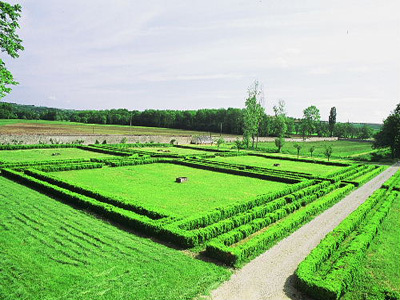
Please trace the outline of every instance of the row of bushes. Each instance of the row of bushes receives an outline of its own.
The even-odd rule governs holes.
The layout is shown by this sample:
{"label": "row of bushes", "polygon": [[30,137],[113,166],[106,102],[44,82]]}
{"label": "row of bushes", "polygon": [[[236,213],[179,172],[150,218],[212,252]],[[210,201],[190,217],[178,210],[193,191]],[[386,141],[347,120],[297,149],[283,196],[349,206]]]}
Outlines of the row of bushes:
{"label": "row of bushes", "polygon": [[357,164],[351,164],[351,165],[345,168],[341,168],[341,169],[335,172],[331,173],[327,176],[327,178],[331,178],[336,177],[340,175],[348,172],[359,167],[361,165]]}
{"label": "row of bushes", "polygon": [[83,145],[79,145],[78,148],[85,150],[101,153],[112,155],[123,156],[131,156],[132,154],[128,152],[118,150],[110,149],[103,148],[96,145],[88,145],[90,146]]}
{"label": "row of bushes", "polygon": [[38,190],[47,194],[58,197],[60,200],[81,208],[89,210],[118,223],[139,231],[154,235],[159,235],[161,226],[158,221],[152,219],[147,216],[143,215],[103,202],[97,200],[55,185],[49,183],[10,169],[2,169],[2,174],[6,177]]}
{"label": "row of bushes", "polygon": [[113,161],[109,162],[110,167],[128,166],[140,165],[147,164],[155,163],[163,161],[165,159],[159,158],[140,158],[136,159],[129,159],[117,161]]}
{"label": "row of bushes", "polygon": [[301,162],[312,163],[325,165],[336,166],[350,166],[350,164],[349,163],[339,162],[326,161],[310,159],[308,158],[299,158],[283,156],[270,155],[266,154],[252,153],[248,153],[248,155],[253,156],[263,157],[272,159],[285,160]]}
{"label": "row of bushes", "polygon": [[77,144],[25,144],[23,145],[0,145],[0,150],[18,150],[33,149],[62,148],[75,148],[81,145]]}
{"label": "row of bushes", "polygon": [[[355,187],[350,184],[342,187],[332,192],[332,188],[327,188],[324,192],[328,194],[319,198],[319,195],[312,195],[304,197],[301,201],[294,202],[292,206],[289,206],[285,209],[274,211],[278,216],[278,220],[286,216],[281,222],[270,225],[267,231],[262,232],[243,243],[235,246],[234,244],[265,227],[275,220],[274,215],[267,215],[265,219],[259,219],[249,224],[236,229],[211,241],[207,244],[206,253],[209,256],[217,259],[229,265],[238,266],[262,253],[280,240],[287,236],[291,233],[323,211],[334,204]],[[291,213],[289,212],[302,204],[306,205],[304,209]],[[338,187],[336,183],[333,187]]]}
{"label": "row of bushes", "polygon": [[382,187],[387,188],[385,189],[391,188],[396,189],[394,190],[400,191],[400,170],[399,170],[388,180],[384,183]]}
{"label": "row of bushes", "polygon": [[246,201],[238,201],[237,203],[229,205],[216,208],[211,211],[197,214],[182,221],[178,222],[174,225],[180,229],[190,230],[207,226],[211,224],[215,223],[233,216],[247,211],[255,207],[263,205],[281,197],[287,196],[292,193],[317,184],[317,182],[313,180],[308,180],[300,183],[289,186],[284,189],[274,192],[258,196],[250,200]]}
{"label": "row of bushes", "polygon": [[119,197],[110,197],[102,194],[101,192],[91,189],[90,190],[76,185],[65,180],[60,179],[47,173],[32,169],[29,169],[24,172],[32,177],[71,191],[85,196],[90,197],[102,202],[106,203],[128,210],[132,211],[138,214],[146,216],[151,219],[156,220],[166,217],[166,214],[162,214],[158,212],[154,209],[145,208],[141,205],[132,201],[127,202],[127,201]]}
{"label": "row of bushes", "polygon": [[[365,171],[363,170],[368,170],[368,166],[366,165],[358,165],[358,167],[357,167],[334,177],[330,177],[330,179],[334,180],[335,182],[345,180],[352,177],[352,176],[357,175],[361,172]],[[359,176],[355,176],[357,177]]]}
{"label": "row of bushes", "polygon": [[35,169],[45,172],[51,172],[64,171],[77,170],[90,169],[101,168],[105,165],[101,163],[87,162],[83,163],[70,163],[51,165],[46,165],[34,166]]}
{"label": "row of bushes", "polygon": [[[299,289],[316,299],[339,299],[352,284],[357,276],[357,271],[361,261],[365,256],[365,252],[376,234],[380,224],[388,212],[394,200],[399,195],[395,192],[389,192],[385,189],[379,189],[343,221],[330,233],[324,238],[318,246],[314,249],[298,267],[296,273]],[[338,258],[330,268],[328,274],[322,275],[317,273],[320,268],[333,253],[340,251]],[[340,248],[343,243],[354,231],[356,234],[351,241],[346,241],[347,246],[344,248]]]}
{"label": "row of bushes", "polygon": [[179,148],[195,150],[199,150],[209,152],[227,153],[233,153],[229,150],[215,149],[203,147],[190,146],[184,145],[175,145],[175,147]]}
{"label": "row of bushes", "polygon": [[300,182],[304,178],[296,178],[292,176],[275,175],[262,172],[258,172],[250,169],[248,170],[242,170],[228,167],[220,166],[214,164],[210,162],[208,163],[202,162],[195,160],[177,160],[175,161],[171,161],[171,163],[202,169],[207,170],[224,173],[238,175],[267,180],[285,183],[291,184]]}
{"label": "row of bushes", "polygon": [[0,165],[1,168],[9,168],[26,167],[44,165],[53,165],[71,163],[79,163],[90,162],[88,161],[90,160],[81,158],[82,159],[74,159],[54,160],[33,161],[23,162],[19,162],[7,163]]}
{"label": "row of bushes", "polygon": [[369,181],[385,170],[385,167],[383,166],[376,166],[375,168],[371,170],[367,173],[361,176],[357,177],[354,181],[358,183],[360,185],[362,185]]}
{"label": "row of bushes", "polygon": [[133,148],[152,147],[173,147],[173,145],[169,143],[123,143],[121,144],[112,144],[112,146],[110,145],[103,145],[100,147],[109,147],[126,148]]}
{"label": "row of bushes", "polygon": [[[311,186],[300,191],[271,201],[262,206],[258,206],[240,213],[234,214],[228,218],[218,220],[218,216],[221,216],[218,211],[214,211],[214,214],[203,214],[203,216],[197,216],[197,219],[187,219],[176,222],[167,227],[169,238],[175,242],[183,246],[195,246],[213,238],[259,218],[269,215],[269,217],[275,216],[273,220],[276,221],[288,213],[292,212],[308,202],[314,200],[320,196],[331,191],[335,188],[327,181]],[[283,210],[285,213],[281,214]]]}

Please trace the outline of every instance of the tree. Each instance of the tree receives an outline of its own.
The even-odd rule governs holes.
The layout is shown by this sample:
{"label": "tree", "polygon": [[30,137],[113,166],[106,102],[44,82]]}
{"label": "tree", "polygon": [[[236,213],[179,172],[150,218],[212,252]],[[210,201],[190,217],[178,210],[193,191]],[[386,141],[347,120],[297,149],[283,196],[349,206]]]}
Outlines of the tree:
{"label": "tree", "polygon": [[330,135],[332,138],[335,127],[336,121],[336,109],[337,108],[333,107],[330,109],[329,122],[329,129]]}
{"label": "tree", "polygon": [[286,132],[287,132],[287,119],[284,100],[279,100],[278,105],[273,106],[273,108],[275,116],[273,122],[273,131],[275,136],[280,137],[284,137]]}
{"label": "tree", "polygon": [[315,133],[317,126],[317,125],[320,121],[320,112],[318,108],[313,105],[308,107],[303,111],[303,124],[305,132],[309,135]]}
{"label": "tree", "polygon": [[328,160],[329,161],[333,151],[332,146],[328,145],[330,146],[326,146],[324,150],[324,153]]}
{"label": "tree", "polygon": [[[17,58],[19,56],[17,52],[25,48],[21,45],[22,41],[16,33],[16,29],[19,28],[18,19],[20,17],[21,7],[20,5],[11,5],[7,3],[0,1],[0,46],[1,52],[5,52],[13,58]],[[14,79],[12,74],[5,66],[4,60],[0,59],[0,99],[4,97],[6,94],[10,93],[11,89],[8,85],[14,85],[18,84]]]}
{"label": "tree", "polygon": [[216,141],[217,145],[218,149],[219,149],[221,145],[225,143],[225,140],[221,137]]}
{"label": "tree", "polygon": [[297,153],[297,158],[299,158],[300,151],[302,148],[302,146],[301,145],[296,143],[297,144],[292,145],[294,146],[295,149],[296,147]]}
{"label": "tree", "polygon": [[259,129],[262,117],[264,113],[264,109],[262,105],[263,99],[263,92],[260,86],[258,81],[255,81],[253,85],[249,87],[248,92],[248,97],[245,102],[244,121],[243,136],[248,148],[250,137],[252,140],[252,148],[254,149],[255,138],[259,136]]}
{"label": "tree", "polygon": [[239,153],[239,151],[242,146],[242,142],[238,139],[240,138],[236,138],[235,143],[235,147]]}
{"label": "tree", "polygon": [[363,139],[368,139],[372,137],[373,135],[373,131],[371,127],[365,124],[359,129],[358,136],[358,138]]}
{"label": "tree", "polygon": [[315,146],[311,146],[309,149],[309,151],[311,155],[312,158],[313,156],[313,152],[315,151],[316,147]]}
{"label": "tree", "polygon": [[400,158],[400,102],[394,111],[385,119],[382,127],[380,131],[376,134],[374,143],[373,148],[379,148],[390,147],[393,158]]}
{"label": "tree", "polygon": [[285,142],[285,139],[282,137],[277,138],[275,140],[275,144],[278,149],[277,148],[278,152],[279,153],[280,153],[283,146]]}

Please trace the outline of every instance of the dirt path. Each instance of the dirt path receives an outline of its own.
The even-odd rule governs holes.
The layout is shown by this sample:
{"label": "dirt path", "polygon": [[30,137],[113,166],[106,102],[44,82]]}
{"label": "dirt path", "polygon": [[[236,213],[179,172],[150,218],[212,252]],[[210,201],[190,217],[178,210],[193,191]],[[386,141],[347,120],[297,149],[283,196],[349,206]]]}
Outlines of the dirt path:
{"label": "dirt path", "polygon": [[213,300],[231,300],[236,299],[240,300],[265,299],[308,299],[303,296],[293,287],[294,273],[298,265],[310,252],[314,248],[318,245],[320,241],[327,233],[331,231],[345,218],[370,196],[378,188],[399,169],[399,164],[391,167],[346,197],[341,201],[302,227],[294,233],[246,265],[232,276],[230,280],[221,285],[218,289],[214,290],[211,295]]}

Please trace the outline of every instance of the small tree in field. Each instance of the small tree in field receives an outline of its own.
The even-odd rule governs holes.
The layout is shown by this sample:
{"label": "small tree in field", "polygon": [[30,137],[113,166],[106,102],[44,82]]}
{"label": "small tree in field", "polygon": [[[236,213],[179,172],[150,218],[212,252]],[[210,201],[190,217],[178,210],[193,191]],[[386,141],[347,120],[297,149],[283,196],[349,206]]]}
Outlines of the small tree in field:
{"label": "small tree in field", "polygon": [[301,145],[296,143],[297,144],[292,145],[294,146],[295,149],[296,147],[297,153],[297,158],[299,158],[300,151],[302,148],[302,146]]}
{"label": "small tree in field", "polygon": [[275,144],[278,149],[278,153],[280,153],[283,146],[285,142],[285,139],[282,137],[277,138],[275,140]]}
{"label": "small tree in field", "polygon": [[316,147],[315,146],[311,146],[309,149],[309,151],[311,155],[312,158],[313,156],[313,152],[314,152]]}
{"label": "small tree in field", "polygon": [[237,138],[235,141],[235,148],[237,149],[238,153],[239,151],[242,146],[242,142]]}
{"label": "small tree in field", "polygon": [[330,146],[326,146],[324,152],[324,153],[328,160],[329,161],[333,151],[332,146],[328,145]]}
{"label": "small tree in field", "polygon": [[218,149],[221,148],[219,147],[225,143],[225,141],[222,137],[220,138],[216,141]]}

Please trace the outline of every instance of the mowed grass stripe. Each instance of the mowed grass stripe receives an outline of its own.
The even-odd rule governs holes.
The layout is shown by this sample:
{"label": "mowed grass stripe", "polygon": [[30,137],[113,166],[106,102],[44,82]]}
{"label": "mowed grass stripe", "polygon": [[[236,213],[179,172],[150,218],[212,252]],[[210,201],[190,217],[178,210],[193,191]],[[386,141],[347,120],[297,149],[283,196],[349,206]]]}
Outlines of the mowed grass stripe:
{"label": "mowed grass stripe", "polygon": [[[2,231],[0,235],[0,251],[2,255],[0,278],[0,299],[125,299],[129,298],[140,299],[191,299],[200,293],[204,293],[216,283],[228,277],[230,273],[223,268],[191,258],[178,251],[153,242],[149,239],[139,237],[121,230],[112,225],[30,189],[0,177],[1,202],[3,206],[0,223],[5,223],[9,230]],[[104,241],[108,244],[99,243],[100,248],[93,246],[62,229],[74,227],[85,237],[93,236],[95,241]],[[47,206],[50,210],[43,219],[39,210],[45,211]],[[87,251],[78,245],[82,245],[95,251]],[[99,253],[108,254],[106,258]]]}

